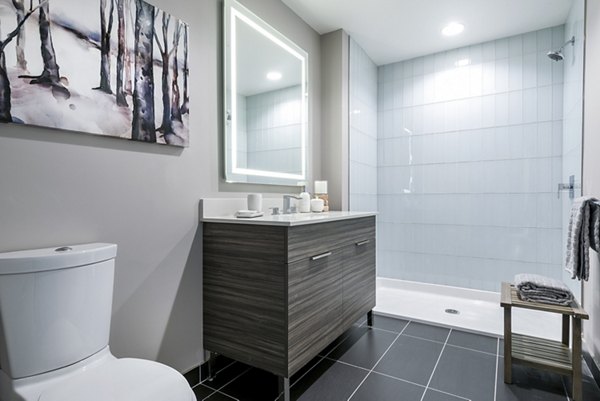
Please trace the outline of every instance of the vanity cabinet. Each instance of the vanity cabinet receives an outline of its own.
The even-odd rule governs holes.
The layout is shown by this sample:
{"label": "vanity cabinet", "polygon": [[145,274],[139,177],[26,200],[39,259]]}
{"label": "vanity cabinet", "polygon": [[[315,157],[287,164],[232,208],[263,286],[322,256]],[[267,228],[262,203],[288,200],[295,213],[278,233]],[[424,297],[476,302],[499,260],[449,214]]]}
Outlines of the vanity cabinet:
{"label": "vanity cabinet", "polygon": [[271,372],[287,379],[314,357],[330,343],[375,306],[375,216],[370,216],[337,221],[285,226],[203,222],[203,253],[204,345],[205,349]]}

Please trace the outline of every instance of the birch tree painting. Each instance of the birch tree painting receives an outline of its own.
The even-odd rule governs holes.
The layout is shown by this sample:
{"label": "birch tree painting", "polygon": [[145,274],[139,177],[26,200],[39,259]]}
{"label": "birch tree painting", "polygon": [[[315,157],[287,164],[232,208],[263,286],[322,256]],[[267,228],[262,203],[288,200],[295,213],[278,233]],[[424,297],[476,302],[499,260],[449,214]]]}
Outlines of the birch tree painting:
{"label": "birch tree painting", "polygon": [[26,124],[177,146],[187,146],[189,139],[189,69],[189,27],[180,20],[142,0],[0,0],[0,123]]}

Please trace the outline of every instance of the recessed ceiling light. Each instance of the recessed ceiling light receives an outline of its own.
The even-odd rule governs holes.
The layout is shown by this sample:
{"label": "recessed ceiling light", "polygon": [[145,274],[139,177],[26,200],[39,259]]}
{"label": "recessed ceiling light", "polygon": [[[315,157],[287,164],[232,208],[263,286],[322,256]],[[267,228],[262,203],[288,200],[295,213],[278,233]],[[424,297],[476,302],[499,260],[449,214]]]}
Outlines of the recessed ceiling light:
{"label": "recessed ceiling light", "polygon": [[281,79],[282,78],[282,74],[280,72],[274,71],[272,71],[268,73],[266,77],[270,80],[272,81],[276,81]]}
{"label": "recessed ceiling light", "polygon": [[460,59],[455,62],[455,66],[458,67],[463,67],[469,65],[471,62],[472,61],[468,58],[463,58],[465,59]]}
{"label": "recessed ceiling light", "polygon": [[443,28],[441,32],[445,36],[452,36],[457,35],[463,32],[465,28],[463,24],[455,22],[451,22]]}

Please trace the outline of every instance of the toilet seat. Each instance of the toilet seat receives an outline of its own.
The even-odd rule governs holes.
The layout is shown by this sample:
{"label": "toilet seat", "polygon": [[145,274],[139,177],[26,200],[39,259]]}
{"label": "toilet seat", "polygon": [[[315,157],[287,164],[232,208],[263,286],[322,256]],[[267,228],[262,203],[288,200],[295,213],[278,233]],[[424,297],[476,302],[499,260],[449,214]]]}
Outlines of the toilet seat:
{"label": "toilet seat", "polygon": [[39,401],[195,401],[195,397],[187,382],[180,373],[165,365],[147,360],[124,358],[126,359],[113,359],[81,372],[44,390],[40,396]]}

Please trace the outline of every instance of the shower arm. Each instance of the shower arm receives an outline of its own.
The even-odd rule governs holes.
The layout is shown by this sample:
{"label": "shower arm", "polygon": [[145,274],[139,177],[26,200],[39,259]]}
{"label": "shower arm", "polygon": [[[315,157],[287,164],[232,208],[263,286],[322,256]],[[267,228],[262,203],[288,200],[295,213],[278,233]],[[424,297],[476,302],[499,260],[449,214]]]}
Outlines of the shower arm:
{"label": "shower arm", "polygon": [[561,52],[564,48],[566,46],[569,44],[573,45],[574,47],[575,41],[575,36],[572,36],[571,39],[570,39],[566,42],[560,47],[559,52]]}

